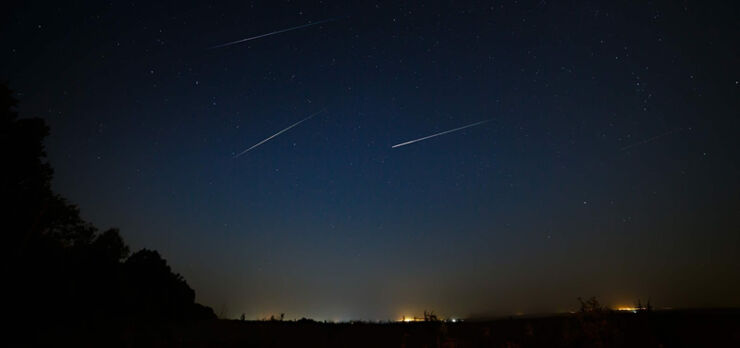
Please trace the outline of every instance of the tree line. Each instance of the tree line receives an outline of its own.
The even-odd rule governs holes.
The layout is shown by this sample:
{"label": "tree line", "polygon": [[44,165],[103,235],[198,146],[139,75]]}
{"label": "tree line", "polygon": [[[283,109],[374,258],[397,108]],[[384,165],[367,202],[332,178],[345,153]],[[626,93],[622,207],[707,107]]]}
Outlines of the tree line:
{"label": "tree line", "polygon": [[16,111],[18,101],[6,84],[0,84],[0,147],[4,164],[0,174],[2,208],[3,262],[7,306],[5,312],[19,328],[33,327],[39,330],[55,327],[86,327],[113,324],[119,327],[134,327],[167,323],[180,323],[215,318],[212,309],[195,303],[195,293],[182,276],[172,271],[167,262],[157,251],[145,249],[132,253],[117,229],[100,230],[80,217],[79,208],[51,189],[53,170],[47,161],[44,140],[49,134],[49,128],[42,118],[21,118]]}

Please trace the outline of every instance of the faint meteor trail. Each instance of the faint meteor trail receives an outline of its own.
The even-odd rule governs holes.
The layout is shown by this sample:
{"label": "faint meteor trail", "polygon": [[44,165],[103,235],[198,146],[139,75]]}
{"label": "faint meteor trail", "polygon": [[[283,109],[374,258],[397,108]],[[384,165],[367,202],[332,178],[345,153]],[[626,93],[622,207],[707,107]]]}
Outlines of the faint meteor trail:
{"label": "faint meteor trail", "polygon": [[247,38],[229,42],[210,47],[207,49],[212,49],[221,48],[253,40],[286,32],[300,29],[328,22],[334,21],[338,18],[332,18],[328,19],[315,22],[306,24],[288,28],[259,35]]}
{"label": "faint meteor trail", "polygon": [[649,143],[656,140],[660,138],[671,134],[683,130],[682,128],[676,128],[644,140],[625,146],[620,149],[620,151],[624,151],[631,148]]}
{"label": "faint meteor trail", "polygon": [[490,121],[490,119],[488,120],[480,121],[475,123],[460,127],[442,132],[431,135],[417,139],[397,144],[392,146],[391,148],[395,148],[407,145],[435,137],[447,134],[461,130],[479,125],[486,123]]}
{"label": "faint meteor trail", "polygon": [[325,111],[325,108],[299,121],[282,130],[267,138],[250,147],[238,154],[232,158],[237,158],[242,155],[259,146],[272,139],[294,127],[311,118]]}

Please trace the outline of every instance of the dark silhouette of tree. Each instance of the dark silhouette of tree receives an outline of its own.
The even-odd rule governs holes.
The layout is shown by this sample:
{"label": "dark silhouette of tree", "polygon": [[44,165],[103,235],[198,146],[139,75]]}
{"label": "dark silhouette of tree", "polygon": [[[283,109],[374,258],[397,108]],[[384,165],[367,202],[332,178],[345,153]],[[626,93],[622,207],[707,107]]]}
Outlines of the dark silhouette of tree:
{"label": "dark silhouette of tree", "polygon": [[[126,320],[130,323],[188,321],[215,317],[211,309],[194,303],[195,294],[181,275],[172,272],[166,261],[154,250],[140,250],[129,257],[129,249],[117,229],[110,229],[102,232],[80,217],[79,209],[51,189],[53,170],[47,162],[43,141],[50,131],[43,120],[38,118],[20,118],[16,111],[17,101],[8,87],[0,83],[0,151],[5,164],[0,173],[0,195],[3,226],[3,269],[10,306],[7,311],[19,329],[35,327],[37,331],[61,326],[70,329]],[[55,320],[41,320],[46,313],[52,313]]]}
{"label": "dark silhouette of tree", "polygon": [[595,297],[591,297],[591,298],[585,301],[580,297],[577,298],[580,303],[580,313],[598,313],[605,312],[607,309],[601,305]]}
{"label": "dark silhouette of tree", "polygon": [[649,297],[647,302],[644,306],[639,298],[635,307],[638,312],[647,313],[652,312],[653,308],[651,304],[651,300]]}
{"label": "dark silhouette of tree", "polygon": [[195,294],[181,275],[173,273],[165,260],[161,257],[157,251],[143,249],[130,256],[124,263],[124,272],[129,296],[126,300],[137,316],[155,320],[179,320],[192,317],[191,306],[194,302]]}
{"label": "dark silhouette of tree", "polygon": [[129,256],[129,248],[124,242],[117,229],[110,229],[97,236],[91,244],[92,249],[103,259],[119,262],[125,259]]}

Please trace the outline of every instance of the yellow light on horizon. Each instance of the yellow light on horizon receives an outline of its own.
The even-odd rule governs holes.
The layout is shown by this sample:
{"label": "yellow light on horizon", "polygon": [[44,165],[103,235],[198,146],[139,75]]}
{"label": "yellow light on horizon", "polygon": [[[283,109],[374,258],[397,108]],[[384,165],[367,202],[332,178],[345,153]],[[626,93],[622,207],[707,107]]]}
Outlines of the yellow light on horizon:
{"label": "yellow light on horizon", "polygon": [[416,322],[423,321],[423,318],[417,318],[412,316],[412,317],[403,316],[399,321],[400,322]]}

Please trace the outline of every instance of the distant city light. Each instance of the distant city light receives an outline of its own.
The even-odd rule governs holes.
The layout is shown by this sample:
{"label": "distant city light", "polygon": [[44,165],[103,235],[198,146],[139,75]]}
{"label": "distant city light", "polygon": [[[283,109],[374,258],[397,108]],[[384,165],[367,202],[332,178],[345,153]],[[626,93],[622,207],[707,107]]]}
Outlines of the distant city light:
{"label": "distant city light", "polygon": [[398,321],[403,322],[423,322],[424,320],[424,318],[414,317],[410,317],[404,316]]}

